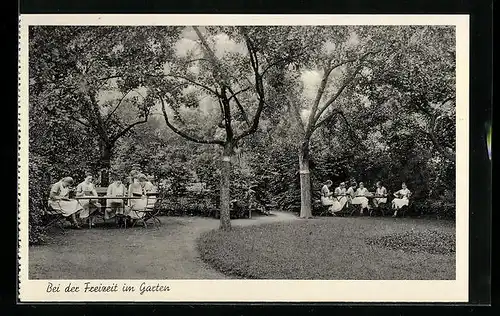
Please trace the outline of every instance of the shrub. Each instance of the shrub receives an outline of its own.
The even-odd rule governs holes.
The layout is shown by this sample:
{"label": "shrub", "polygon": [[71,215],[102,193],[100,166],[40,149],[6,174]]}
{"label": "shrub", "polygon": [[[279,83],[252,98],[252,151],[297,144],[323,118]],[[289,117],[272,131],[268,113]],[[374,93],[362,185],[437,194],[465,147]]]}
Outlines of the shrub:
{"label": "shrub", "polygon": [[44,180],[43,172],[41,166],[43,161],[34,157],[31,160],[29,167],[30,180],[29,189],[29,244],[39,244],[44,242],[46,235],[42,225],[42,215],[45,208],[45,203],[47,200],[47,189],[49,185]]}

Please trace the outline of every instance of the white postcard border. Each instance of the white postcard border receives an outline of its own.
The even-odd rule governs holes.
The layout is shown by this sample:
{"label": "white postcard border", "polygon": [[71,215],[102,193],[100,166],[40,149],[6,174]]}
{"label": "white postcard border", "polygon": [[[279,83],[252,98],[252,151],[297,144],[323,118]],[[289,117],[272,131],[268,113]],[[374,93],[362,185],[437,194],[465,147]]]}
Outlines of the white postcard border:
{"label": "white postcard border", "polygon": [[[468,264],[469,166],[469,15],[203,15],[170,15],[148,14],[128,15],[34,14],[20,16],[19,55],[19,155],[18,164],[19,234],[19,276],[18,293],[20,302],[144,301],[149,302],[466,302],[468,298]],[[289,25],[293,24],[318,25],[455,25],[457,37],[456,128],[456,280],[429,281],[319,280],[94,280],[29,280],[28,275],[29,250],[28,241],[28,159],[29,153],[28,108],[28,26],[33,25],[251,25]],[[134,285],[138,290],[142,284],[168,286],[170,290],[162,292],[120,292],[100,293],[88,292],[70,293],[64,292],[64,287],[70,283],[84,287],[88,281],[92,286],[117,284],[121,288],[123,284]],[[61,285],[61,293],[46,293],[48,282]]]}

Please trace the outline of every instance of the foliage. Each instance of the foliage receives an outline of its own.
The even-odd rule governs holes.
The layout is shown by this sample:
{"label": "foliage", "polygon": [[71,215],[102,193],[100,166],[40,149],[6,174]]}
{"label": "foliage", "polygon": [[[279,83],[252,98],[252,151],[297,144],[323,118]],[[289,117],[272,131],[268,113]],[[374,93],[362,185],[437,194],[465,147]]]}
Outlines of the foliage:
{"label": "foliage", "polygon": [[145,73],[156,65],[155,60],[158,56],[167,59],[171,50],[170,35],[176,33],[177,28],[88,26],[32,26],[30,32],[30,102],[36,102],[48,112],[61,118],[75,122],[84,130],[98,140],[100,164],[104,169],[109,169],[112,152],[117,140],[131,131],[134,127],[147,121],[154,103],[147,90]]}
{"label": "foliage", "polygon": [[[29,227],[29,244],[39,244],[44,242],[46,236],[42,224],[42,215],[47,203],[47,191],[44,186],[42,181],[40,184],[31,182],[29,186],[29,219],[28,223]],[[34,161],[32,156],[29,171],[30,177],[33,179],[43,179],[43,173],[41,168],[39,168],[41,162]]]}
{"label": "foliage", "polygon": [[64,177],[71,176],[77,183],[83,180],[87,171],[95,174],[97,170],[98,154],[93,144],[93,139],[81,129],[66,119],[61,119],[50,114],[36,102],[31,102],[30,106],[29,129],[29,211],[30,243],[38,243],[43,242],[45,233],[41,225],[41,216],[47,204],[50,186]]}
{"label": "foliage", "polygon": [[[80,181],[86,172],[96,173],[105,165],[124,177],[136,165],[169,187],[171,197],[191,198],[190,206],[173,212],[210,214],[212,206],[221,207],[221,188],[229,188],[224,204],[234,200],[242,201],[250,185],[263,200],[279,209],[296,212],[300,210],[301,188],[298,164],[300,156],[303,164],[300,168],[309,169],[313,200],[326,179],[336,184],[354,178],[373,190],[376,180],[381,180],[390,192],[395,192],[405,180],[413,194],[414,208],[417,213],[453,218],[455,194],[454,128],[455,116],[455,71],[454,28],[438,26],[353,26],[311,27],[287,26],[257,27],[66,27],[39,26],[30,28],[30,190],[30,210],[34,232],[37,226],[37,216],[45,202],[48,186],[67,174]],[[193,183],[204,183],[203,194],[194,195],[185,189]],[[222,155],[231,155],[231,172],[223,184],[227,171],[220,159]]]}

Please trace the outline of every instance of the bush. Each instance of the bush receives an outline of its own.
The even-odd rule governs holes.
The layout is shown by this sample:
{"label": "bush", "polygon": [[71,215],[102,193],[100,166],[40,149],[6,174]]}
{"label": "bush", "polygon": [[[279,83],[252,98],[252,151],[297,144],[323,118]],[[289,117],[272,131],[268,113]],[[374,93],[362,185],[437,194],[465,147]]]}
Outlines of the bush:
{"label": "bush", "polygon": [[44,242],[46,235],[46,233],[42,225],[42,215],[45,208],[45,203],[47,200],[47,190],[49,186],[45,180],[41,166],[44,162],[40,159],[33,157],[30,162],[29,169],[30,178],[29,191],[29,244],[40,244]]}
{"label": "bush", "polygon": [[202,216],[207,217],[215,215],[215,211],[217,207],[215,201],[209,196],[201,194],[192,194],[190,195],[168,195],[162,202],[160,214],[170,216]]}

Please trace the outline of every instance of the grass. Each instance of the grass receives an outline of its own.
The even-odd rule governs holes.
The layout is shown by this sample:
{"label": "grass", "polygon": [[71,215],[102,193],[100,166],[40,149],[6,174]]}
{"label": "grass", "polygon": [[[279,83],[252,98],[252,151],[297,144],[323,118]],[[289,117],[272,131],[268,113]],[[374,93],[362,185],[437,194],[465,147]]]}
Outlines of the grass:
{"label": "grass", "polygon": [[455,227],[453,222],[417,219],[367,218],[357,218],[326,218],[244,227],[235,227],[229,232],[215,230],[202,234],[198,241],[198,248],[203,260],[225,274],[254,279],[306,279],[375,280],[426,280],[455,279]]}
{"label": "grass", "polygon": [[141,226],[125,229],[112,226],[106,227],[101,224],[95,228],[78,230],[66,229],[62,235],[60,231],[55,230],[50,234],[50,238],[45,245],[29,246],[29,279],[205,279],[218,279],[227,277],[211,268],[200,259],[195,247],[196,239],[201,232],[217,228],[218,221],[199,218],[187,218],[161,217],[162,225],[157,228],[151,227],[145,228]]}

